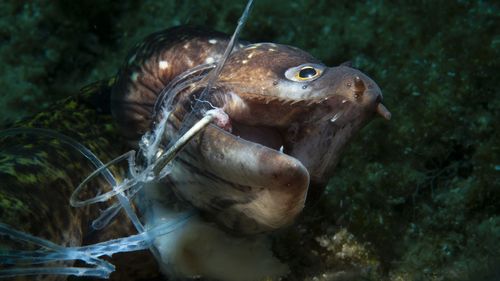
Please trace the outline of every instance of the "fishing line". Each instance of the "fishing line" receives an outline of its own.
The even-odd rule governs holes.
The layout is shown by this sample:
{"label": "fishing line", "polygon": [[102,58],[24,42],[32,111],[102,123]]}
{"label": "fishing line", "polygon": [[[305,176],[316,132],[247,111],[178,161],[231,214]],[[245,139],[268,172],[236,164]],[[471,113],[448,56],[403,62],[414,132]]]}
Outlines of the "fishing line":
{"label": "fishing line", "polygon": [[99,258],[103,256],[111,256],[116,253],[142,250],[150,248],[150,241],[151,237],[156,237],[168,234],[184,224],[192,215],[190,212],[179,216],[169,222],[163,223],[141,233],[123,238],[115,239],[87,246],[75,247],[63,247],[44,239],[19,231],[12,229],[10,226],[0,223],[0,233],[14,239],[34,244],[45,248],[45,250],[24,251],[14,250],[9,250],[0,252],[0,260],[2,264],[13,265],[21,263],[26,264],[41,264],[49,262],[58,261],[80,260],[95,267],[29,267],[6,269],[0,269],[0,278],[31,275],[47,274],[62,275],[91,276],[103,278],[107,278],[116,269],[112,264]]}
{"label": "fishing line", "polygon": [[[189,69],[175,77],[161,92],[155,102],[152,117],[153,115],[153,119],[157,119],[157,115],[163,110],[166,109],[170,111],[172,110],[172,101],[175,97],[177,93],[181,92],[183,88],[184,88],[190,84],[194,84],[206,76],[208,72],[216,67],[216,63],[212,63],[206,64],[199,65]],[[181,84],[181,88],[177,86]]]}
{"label": "fishing line", "polygon": [[[86,179],[82,181],[72,194],[70,198],[70,204],[74,207],[81,207],[109,200],[115,196],[124,198],[124,203],[112,205],[99,220],[93,222],[101,228],[116,215],[120,206],[131,213],[130,218],[139,233],[134,236],[99,243],[94,245],[81,247],[63,247],[46,240],[14,229],[0,222],[0,234],[5,235],[13,239],[35,244],[48,249],[44,251],[0,251],[0,261],[4,264],[16,264],[20,261],[24,264],[37,264],[55,261],[81,260],[95,267],[27,267],[7,269],[0,269],[0,277],[4,278],[17,276],[47,274],[62,275],[91,276],[103,278],[108,278],[110,273],[114,271],[114,266],[98,257],[121,252],[135,251],[149,248],[156,256],[160,255],[151,246],[151,241],[157,237],[169,233],[179,226],[180,222],[185,222],[193,213],[187,212],[182,220],[177,218],[146,231],[133,210],[129,200],[133,196],[148,182],[160,179],[171,171],[166,168],[171,161],[191,139],[216,118],[221,118],[225,113],[218,108],[210,111],[187,132],[179,138],[177,142],[165,152],[157,156],[157,152],[152,153],[150,149],[156,149],[161,139],[167,119],[163,118],[156,130],[161,134],[144,137],[152,144],[145,147],[144,157],[146,155],[148,165],[143,168],[137,166],[135,158],[136,152],[132,150],[112,160],[106,164],[102,163],[97,156],[79,142],[67,136],[48,129],[18,128],[0,131],[0,136],[10,136],[18,134],[31,134],[58,139],[74,148],[92,162],[97,168]],[[103,173],[109,184],[113,186],[112,190],[89,199],[83,200],[77,200],[78,196],[90,180],[96,177]],[[119,184],[109,169],[110,166],[120,162],[128,159],[131,178],[126,178]]]}
{"label": "fishing line", "polygon": [[[109,169],[110,163],[104,165],[102,161],[91,151],[86,147],[74,139],[70,137],[53,130],[40,128],[13,128],[0,131],[0,137],[6,137],[21,134],[25,134],[57,139],[73,148],[90,161],[93,166],[97,168],[98,174],[102,174],[110,186],[114,187],[117,186],[117,180]],[[119,192],[115,192],[121,206],[125,211],[127,215],[138,229],[144,230],[130,203],[128,198]],[[129,152],[124,155],[127,155],[131,152]]]}

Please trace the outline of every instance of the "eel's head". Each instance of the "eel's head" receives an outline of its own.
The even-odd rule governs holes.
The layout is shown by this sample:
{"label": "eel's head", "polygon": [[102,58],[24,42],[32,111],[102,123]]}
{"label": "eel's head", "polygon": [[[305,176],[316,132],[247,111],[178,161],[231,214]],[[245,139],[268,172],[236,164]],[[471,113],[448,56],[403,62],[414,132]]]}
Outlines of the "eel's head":
{"label": "eel's head", "polygon": [[224,226],[239,233],[255,233],[273,230],[291,223],[302,210],[306,201],[321,194],[343,150],[357,132],[378,113],[389,120],[390,114],[382,104],[382,93],[374,81],[361,72],[348,66],[327,67],[305,52],[292,47],[268,43],[251,45],[233,53],[228,59],[208,99],[211,104],[222,108],[229,115],[232,131],[228,132],[216,126],[209,127],[187,150],[186,154],[179,155],[179,161],[171,176],[177,193]]}

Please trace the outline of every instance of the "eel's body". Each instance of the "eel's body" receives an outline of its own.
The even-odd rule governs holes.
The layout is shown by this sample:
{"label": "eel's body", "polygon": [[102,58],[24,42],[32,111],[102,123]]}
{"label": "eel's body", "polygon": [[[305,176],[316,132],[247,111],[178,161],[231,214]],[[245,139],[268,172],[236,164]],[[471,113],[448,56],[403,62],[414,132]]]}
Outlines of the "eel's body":
{"label": "eel's body", "polygon": [[[100,205],[89,208],[72,208],[69,203],[69,198],[77,185],[95,169],[79,152],[57,139],[43,136],[19,134],[10,137],[0,138],[0,222],[7,224],[18,230],[26,232],[64,246],[77,246],[133,234],[133,229],[126,217],[120,215],[118,219],[104,231],[90,232],[90,221],[98,216]],[[12,124],[12,127],[51,129],[71,137],[91,149],[102,161],[107,162],[127,149],[116,129],[110,114],[102,111],[109,105],[101,103],[110,92],[110,86],[107,81],[92,86],[75,96],[53,104],[49,110],[40,113],[24,121]],[[147,269],[156,268],[152,258],[147,259],[148,253],[144,251],[136,256],[132,253],[126,256],[125,265],[132,260],[139,265],[128,271],[129,267],[118,265],[119,270],[111,276],[113,280],[133,280],[159,274],[138,272],[141,263]],[[34,249],[26,244],[15,244],[4,237],[0,237],[0,249]],[[15,280],[65,280],[66,276],[49,275],[47,276],[18,278]],[[112,263],[122,263],[122,256]],[[116,170],[115,175],[123,174],[123,171]],[[0,261],[0,268],[9,268],[3,265]]]}
{"label": "eel's body", "polygon": [[[226,63],[220,76],[203,101],[222,109],[229,115],[231,128],[220,128],[212,124],[189,144],[174,161],[174,168],[165,183],[165,188],[173,188],[180,197],[205,213],[208,219],[216,222],[225,229],[242,234],[252,234],[275,230],[291,223],[302,210],[308,195],[321,193],[339,158],[340,153],[355,133],[365,125],[377,112],[389,119],[389,113],[381,104],[382,96],[379,88],[371,79],[359,71],[348,66],[328,67],[308,54],[296,48],[271,43],[251,44],[241,41]],[[131,52],[115,84],[103,85],[101,90],[78,96],[56,106],[54,110],[39,114],[28,122],[19,123],[15,126],[51,128],[73,137],[88,147],[106,161],[129,150],[127,146],[138,142],[141,135],[152,128],[156,119],[155,104],[163,89],[176,77],[185,71],[200,64],[216,62],[221,56],[229,39],[225,34],[180,27],[153,34]],[[93,169],[78,153],[56,141],[36,140],[24,136],[2,140],[0,155],[0,221],[62,245],[81,245],[87,235],[90,210],[69,208],[68,200],[73,190]],[[173,138],[181,127],[185,117],[195,105],[207,81],[202,79],[196,83],[189,84],[173,98],[173,109],[167,127],[167,141]],[[119,226],[127,219],[118,220],[103,233],[105,237],[130,234],[129,224]],[[105,112],[99,113],[93,100],[104,100],[111,90],[111,108],[115,120],[107,113],[109,105],[102,106]],[[120,275],[114,274],[113,278],[125,280]],[[0,240],[6,248],[12,245]],[[196,118],[204,112],[195,112]]]}

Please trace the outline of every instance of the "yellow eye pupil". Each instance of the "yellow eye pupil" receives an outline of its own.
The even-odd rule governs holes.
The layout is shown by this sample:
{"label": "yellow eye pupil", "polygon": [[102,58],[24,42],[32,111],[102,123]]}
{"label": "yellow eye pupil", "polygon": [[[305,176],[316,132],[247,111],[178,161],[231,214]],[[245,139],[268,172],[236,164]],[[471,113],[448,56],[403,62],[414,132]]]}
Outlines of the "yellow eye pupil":
{"label": "yellow eye pupil", "polygon": [[315,68],[311,67],[304,67],[299,71],[298,76],[299,79],[309,79],[315,77],[318,73],[318,72]]}

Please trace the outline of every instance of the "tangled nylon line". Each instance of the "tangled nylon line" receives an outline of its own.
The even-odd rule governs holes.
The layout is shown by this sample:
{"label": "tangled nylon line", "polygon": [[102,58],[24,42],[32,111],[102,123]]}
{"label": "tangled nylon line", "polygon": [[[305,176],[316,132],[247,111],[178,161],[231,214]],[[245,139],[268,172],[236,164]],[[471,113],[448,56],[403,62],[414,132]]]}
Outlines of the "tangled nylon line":
{"label": "tangled nylon line", "polygon": [[[76,140],[52,130],[29,128],[17,128],[0,131],[0,137],[8,137],[21,134],[28,134],[57,139],[75,149],[92,163],[96,169],[80,183],[70,197],[70,204],[74,207],[82,207],[109,200],[115,197],[119,200],[106,209],[92,223],[93,229],[101,229],[110,223],[122,208],[139,234],[80,247],[63,247],[45,239],[16,230],[12,227],[0,222],[0,234],[16,241],[27,242],[42,248],[38,250],[0,250],[0,265],[6,265],[0,272],[0,278],[42,274],[88,276],[107,278],[115,269],[114,265],[102,259],[103,256],[110,256],[116,253],[150,249],[156,255],[151,242],[157,237],[170,233],[185,223],[192,216],[192,212],[185,212],[171,220],[146,229],[139,219],[132,206],[131,200],[147,183],[160,180],[170,173],[173,159],[192,138],[215,120],[222,123],[227,122],[229,117],[219,108],[203,110],[204,99],[214,84],[235,44],[241,30],[248,17],[253,1],[249,0],[221,60],[216,64],[206,64],[195,67],[178,76],[160,94],[155,107],[155,115],[160,106],[161,119],[152,131],[145,134],[141,139],[138,152],[132,150],[105,164],[91,151]],[[173,137],[166,151],[159,147],[165,136],[165,131],[168,118],[173,108],[173,97],[193,84],[206,78],[207,82],[192,111],[185,119],[179,133]],[[103,176],[113,189],[90,199],[78,200],[88,183],[99,175]],[[129,176],[119,183],[108,167],[125,160],[128,160],[128,170]],[[70,261],[81,260],[90,267],[41,267],[36,265],[57,261]],[[195,112],[204,112],[204,116],[190,127]],[[16,267],[20,263],[33,266]],[[138,158],[142,159],[141,164],[137,163]]]}

